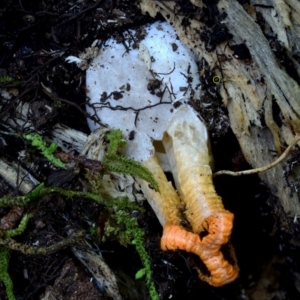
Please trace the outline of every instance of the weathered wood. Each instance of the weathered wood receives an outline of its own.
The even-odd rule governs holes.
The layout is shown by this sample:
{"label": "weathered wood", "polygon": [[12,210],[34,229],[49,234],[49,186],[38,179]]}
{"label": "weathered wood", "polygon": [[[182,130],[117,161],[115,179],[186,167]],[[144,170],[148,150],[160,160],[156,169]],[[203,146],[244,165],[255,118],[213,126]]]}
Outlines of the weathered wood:
{"label": "weathered wood", "polygon": [[[140,6],[143,13],[147,12],[153,17],[158,13],[162,14],[168,22],[174,26],[180,39],[196,52],[200,58],[205,59],[212,71],[221,78],[228,79],[219,85],[219,92],[223,99],[223,103],[227,106],[231,127],[239,142],[246,159],[254,168],[263,166],[275,160],[286,147],[300,131],[300,107],[299,103],[300,88],[296,81],[290,77],[275,56],[266,37],[256,21],[255,7],[250,5],[246,9],[234,0],[220,0],[217,5],[220,14],[225,11],[227,16],[221,21],[229,30],[233,37],[228,43],[230,45],[245,43],[249,50],[252,58],[251,64],[235,58],[232,51],[226,42],[220,44],[212,51],[207,51],[205,44],[200,38],[200,34],[206,29],[197,14],[188,16],[190,24],[186,26],[182,26],[185,15],[176,13],[178,9],[178,3],[170,1],[161,1],[141,0]],[[291,0],[283,2],[272,0],[260,3],[271,7],[262,14],[269,29],[273,28],[282,44],[287,48],[287,54],[291,57],[297,71],[299,70],[299,65],[292,56],[299,48],[299,40],[298,36],[300,16],[300,5],[298,1]],[[273,195],[278,197],[286,213],[292,218],[300,213],[300,206],[297,180],[300,170],[297,166],[286,176],[287,163],[283,162],[272,169],[260,174],[261,179],[268,185]],[[273,117],[274,111],[274,102],[279,109],[276,122]],[[200,13],[203,5],[197,1],[190,1],[194,4],[198,5]],[[262,7],[258,10],[263,11]]]}

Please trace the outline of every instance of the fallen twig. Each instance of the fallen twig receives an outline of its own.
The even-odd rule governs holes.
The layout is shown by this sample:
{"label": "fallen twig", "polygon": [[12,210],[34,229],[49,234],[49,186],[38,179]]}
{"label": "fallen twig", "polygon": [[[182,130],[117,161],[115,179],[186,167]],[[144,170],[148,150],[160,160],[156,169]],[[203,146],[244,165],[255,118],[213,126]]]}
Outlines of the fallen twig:
{"label": "fallen twig", "polygon": [[286,158],[290,151],[300,140],[300,136],[298,135],[286,149],[282,154],[282,155],[278,157],[275,161],[267,165],[262,167],[249,170],[235,172],[226,170],[222,170],[217,172],[213,174],[213,178],[214,177],[221,175],[241,176],[245,175],[249,175],[258,173],[266,171],[272,168],[278,164]]}

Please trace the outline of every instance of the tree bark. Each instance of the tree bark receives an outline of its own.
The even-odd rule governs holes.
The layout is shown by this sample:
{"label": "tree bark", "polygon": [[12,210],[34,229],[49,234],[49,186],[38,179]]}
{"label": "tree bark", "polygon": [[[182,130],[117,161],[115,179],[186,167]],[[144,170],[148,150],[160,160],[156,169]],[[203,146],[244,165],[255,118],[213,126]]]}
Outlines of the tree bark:
{"label": "tree bark", "polygon": [[[248,5],[242,6],[235,0],[220,0],[214,8],[219,10],[215,17],[216,22],[227,28],[232,35],[232,39],[216,45],[215,49],[208,49],[206,44],[201,35],[209,30],[201,16],[202,11],[205,4],[200,1],[190,1],[199,7],[198,13],[188,15],[189,25],[183,26],[187,16],[181,13],[179,4],[171,1],[163,1],[141,0],[140,5],[142,13],[148,13],[153,17],[159,12],[175,28],[180,39],[194,51],[199,57],[207,62],[210,69],[221,81],[219,85],[219,93],[222,97],[223,103],[227,108],[231,128],[239,142],[241,148],[246,159],[253,168],[261,167],[274,161],[300,132],[300,104],[299,100],[300,88],[298,84],[300,71],[297,57],[300,47],[299,31],[300,17],[300,2],[293,0],[288,0],[284,2],[279,0],[261,1],[259,6]],[[286,214],[292,218],[300,214],[299,189],[298,179],[300,174],[300,168],[295,155],[299,152],[294,150],[285,161],[258,176],[267,184],[273,195],[278,198]],[[267,35],[273,35],[277,42],[284,51],[289,61],[296,73],[291,78],[291,73],[276,57],[270,46]],[[235,58],[232,45],[238,45],[243,43],[246,45],[251,55],[250,61]],[[259,18],[263,18],[265,25],[263,29],[257,23]],[[209,3],[207,9],[212,9],[213,4]]]}

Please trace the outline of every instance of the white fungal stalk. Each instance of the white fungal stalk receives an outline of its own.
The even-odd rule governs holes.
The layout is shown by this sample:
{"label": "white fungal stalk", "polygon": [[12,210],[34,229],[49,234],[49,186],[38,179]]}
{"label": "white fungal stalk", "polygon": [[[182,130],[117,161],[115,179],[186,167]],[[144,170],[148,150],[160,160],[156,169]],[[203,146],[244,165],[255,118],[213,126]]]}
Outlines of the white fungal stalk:
{"label": "white fungal stalk", "polygon": [[171,182],[168,181],[164,172],[158,161],[156,156],[154,155],[144,162],[144,164],[152,173],[159,186],[159,192],[157,192],[149,186],[149,184],[143,180],[137,179],[140,184],[141,184],[141,188],[147,200],[151,206],[155,213],[162,226],[164,226],[168,223],[179,225],[181,220],[178,210],[181,205],[180,199]]}
{"label": "white fungal stalk", "polygon": [[186,106],[178,110],[176,114],[171,121],[164,136],[163,141],[170,164],[173,176],[182,200],[186,203],[186,209],[185,214],[192,227],[194,232],[198,233],[204,230],[202,224],[204,219],[220,211],[224,210],[223,204],[221,199],[216,193],[212,180],[212,172],[211,168],[212,162],[212,157],[210,153],[208,135],[205,124],[201,122],[192,109]]}

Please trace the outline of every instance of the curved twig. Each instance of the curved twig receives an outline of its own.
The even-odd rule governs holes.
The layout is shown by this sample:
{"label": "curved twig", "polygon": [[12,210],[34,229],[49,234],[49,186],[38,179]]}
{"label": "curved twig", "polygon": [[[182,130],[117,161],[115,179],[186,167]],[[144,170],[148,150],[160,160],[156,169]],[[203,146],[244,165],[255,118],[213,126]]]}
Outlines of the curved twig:
{"label": "curved twig", "polygon": [[241,176],[245,175],[249,175],[258,173],[266,171],[272,168],[278,164],[286,158],[290,151],[300,140],[300,136],[298,134],[289,146],[288,146],[281,156],[280,156],[273,162],[268,165],[259,168],[248,170],[235,172],[226,170],[222,170],[217,172],[213,174],[213,178],[214,177],[221,175]]}

